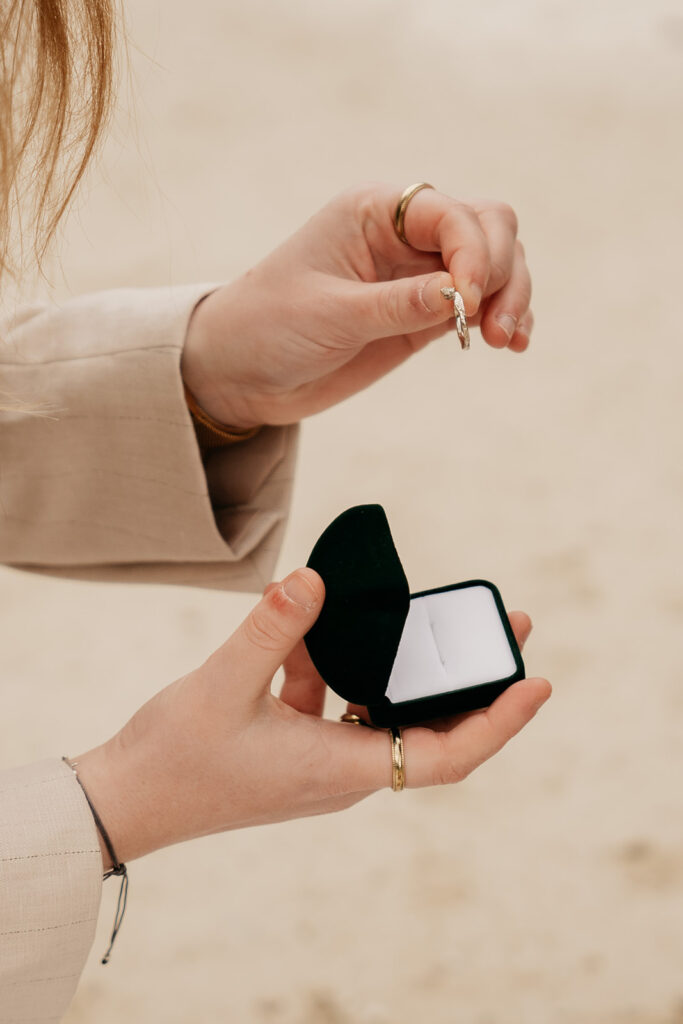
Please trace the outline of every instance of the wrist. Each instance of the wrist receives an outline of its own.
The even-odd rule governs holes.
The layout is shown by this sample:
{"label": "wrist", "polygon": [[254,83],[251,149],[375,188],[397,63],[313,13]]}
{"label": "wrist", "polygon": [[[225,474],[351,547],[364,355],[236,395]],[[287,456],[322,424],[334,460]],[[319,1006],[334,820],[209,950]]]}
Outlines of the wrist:
{"label": "wrist", "polygon": [[256,435],[261,427],[243,428],[237,428],[223,424],[209,416],[198,403],[186,384],[184,390],[186,404],[190,412],[200,449],[204,452],[211,449],[223,447],[248,440]]}
{"label": "wrist", "polygon": [[[103,875],[109,872],[114,868],[114,863],[105,843],[102,835],[99,829],[97,829],[97,836],[102,859]],[[125,863],[125,860],[120,862]]]}
{"label": "wrist", "polygon": [[102,870],[105,877],[121,866],[122,862],[118,858],[108,833],[85,785],[83,775],[81,771],[81,758],[73,759],[63,756],[62,760],[74,775],[92,816],[102,861]]}
{"label": "wrist", "polygon": [[124,864],[139,857],[156,848],[144,826],[144,816],[140,815],[135,790],[128,781],[123,765],[112,757],[111,741],[71,760],[79,780],[94,813],[104,872],[110,871],[115,865],[101,828],[97,823],[98,817],[106,833],[118,862]]}
{"label": "wrist", "polygon": [[[238,432],[257,428],[263,424],[248,412],[235,389],[226,384],[226,370],[215,357],[219,351],[224,357],[229,341],[225,341],[229,334],[229,321],[223,295],[224,288],[205,296],[195,307],[189,321],[181,358],[181,374],[185,388],[193,397],[200,410],[209,419],[230,430]],[[216,333],[215,324],[217,316],[221,326],[219,339]]]}
{"label": "wrist", "polygon": [[[78,761],[72,761],[66,757],[61,758],[72,771],[88,805],[93,817],[99,844],[102,862],[103,880],[115,875],[121,878],[121,883],[112,933],[107,949],[101,962],[105,964],[109,962],[111,952],[122,923],[127,903],[129,880],[127,866],[117,854],[107,830],[89,795],[79,770],[81,766]],[[86,764],[88,759],[86,755]]]}

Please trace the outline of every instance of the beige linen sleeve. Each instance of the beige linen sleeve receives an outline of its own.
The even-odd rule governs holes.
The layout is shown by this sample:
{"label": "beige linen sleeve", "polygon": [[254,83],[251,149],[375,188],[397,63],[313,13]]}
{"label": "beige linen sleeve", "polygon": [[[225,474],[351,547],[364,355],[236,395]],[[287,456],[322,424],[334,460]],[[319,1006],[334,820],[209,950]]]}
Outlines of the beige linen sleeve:
{"label": "beige linen sleeve", "polygon": [[[204,467],[183,393],[179,365],[188,320],[195,305],[211,288],[205,285],[171,289],[127,290],[87,296],[57,308],[28,308],[0,326],[0,392],[34,411],[0,413],[0,560],[22,569],[86,579],[166,582],[258,591],[270,580],[287,514],[295,459],[297,428],[265,428],[250,441],[210,453]],[[101,854],[91,813],[73,773],[58,760],[0,773],[0,1024],[55,1022],[65,1013],[93,940],[101,886]]]}
{"label": "beige linen sleeve", "polygon": [[58,1021],[69,1006],[94,937],[102,884],[102,861],[93,817],[71,770],[60,759],[50,759],[22,768],[0,772],[0,1022],[7,1024],[30,1021],[35,1024]]}
{"label": "beige linen sleeve", "polygon": [[212,287],[200,285],[177,288],[114,291],[86,296],[58,308],[24,310],[0,329],[0,390],[41,410],[0,414],[0,561],[20,568],[86,579],[167,582],[240,590],[261,590],[270,579],[283,533],[292,486],[297,427],[265,428],[249,441],[210,453],[203,465],[184,397],[179,367],[182,346],[192,308]]}

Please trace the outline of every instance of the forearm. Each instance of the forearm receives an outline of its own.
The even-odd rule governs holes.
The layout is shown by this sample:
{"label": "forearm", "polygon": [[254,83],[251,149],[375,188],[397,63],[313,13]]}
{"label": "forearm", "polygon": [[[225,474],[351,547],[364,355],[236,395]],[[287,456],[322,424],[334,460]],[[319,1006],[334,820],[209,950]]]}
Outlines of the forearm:
{"label": "forearm", "polygon": [[6,344],[0,354],[3,390],[50,407],[46,414],[3,414],[0,449],[3,467],[0,560],[24,568],[87,579],[118,579],[184,583],[234,589],[257,590],[270,578],[289,503],[296,445],[296,428],[270,429],[230,451],[212,452],[204,467],[185,399],[180,363],[188,320],[208,285],[183,288],[114,292],[80,298],[59,310],[37,310],[0,329]]}

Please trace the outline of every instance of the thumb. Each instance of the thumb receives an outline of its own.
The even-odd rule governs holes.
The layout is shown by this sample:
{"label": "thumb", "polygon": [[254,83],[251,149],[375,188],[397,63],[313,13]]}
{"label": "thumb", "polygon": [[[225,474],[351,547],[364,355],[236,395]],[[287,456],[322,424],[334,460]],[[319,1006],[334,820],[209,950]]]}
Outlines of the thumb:
{"label": "thumb", "polygon": [[379,283],[366,283],[356,286],[356,308],[366,329],[370,329],[374,338],[389,337],[399,334],[416,333],[445,322],[454,315],[452,300],[445,299],[440,288],[453,287],[453,278],[447,272],[437,272],[427,275],[401,278]]}
{"label": "thumb", "polygon": [[256,695],[271,681],[276,671],[316,620],[324,601],[324,584],[316,572],[308,568],[301,568],[292,573],[279,584],[272,585],[231,637],[212,657],[218,662],[217,668],[229,671],[230,676]]}

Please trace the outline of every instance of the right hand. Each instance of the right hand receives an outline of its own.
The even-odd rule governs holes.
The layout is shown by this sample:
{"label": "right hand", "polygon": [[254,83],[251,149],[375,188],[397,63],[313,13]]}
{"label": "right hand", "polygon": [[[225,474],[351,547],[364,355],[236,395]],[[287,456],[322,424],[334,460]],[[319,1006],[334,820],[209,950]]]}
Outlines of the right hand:
{"label": "right hand", "polygon": [[409,245],[399,240],[392,220],[401,189],[389,184],[373,183],[351,188],[332,200],[271,254],[238,279],[213,291],[196,308],[189,323],[182,359],[183,379],[203,409],[217,420],[235,427],[293,423],[330,407],[373,383],[454,325],[453,303],[444,299],[439,289],[455,285],[462,294],[470,325],[480,325],[483,338],[491,346],[521,352],[527,348],[534,319],[530,309],[531,281],[522,245],[517,238],[517,217],[509,205],[491,200],[462,201],[432,189],[423,189],[410,201],[404,222]]}
{"label": "right hand", "polygon": [[[324,585],[313,569],[297,569],[280,584],[272,585],[234,634],[202,666],[159,692],[109,741],[77,758],[82,782],[109,833],[118,858],[124,863],[164,846],[206,834],[343,809],[392,782],[390,746],[386,732],[355,727],[322,718],[326,686],[312,665],[302,638],[316,620],[324,600]],[[550,694],[550,684],[541,678],[516,682],[487,709],[440,722],[434,727],[412,727],[404,730],[406,784],[412,787],[459,781],[496,752],[531,719]],[[523,612],[510,616],[519,643],[524,643],[532,625]],[[282,664],[286,679],[279,698],[270,693],[271,679]]]}

